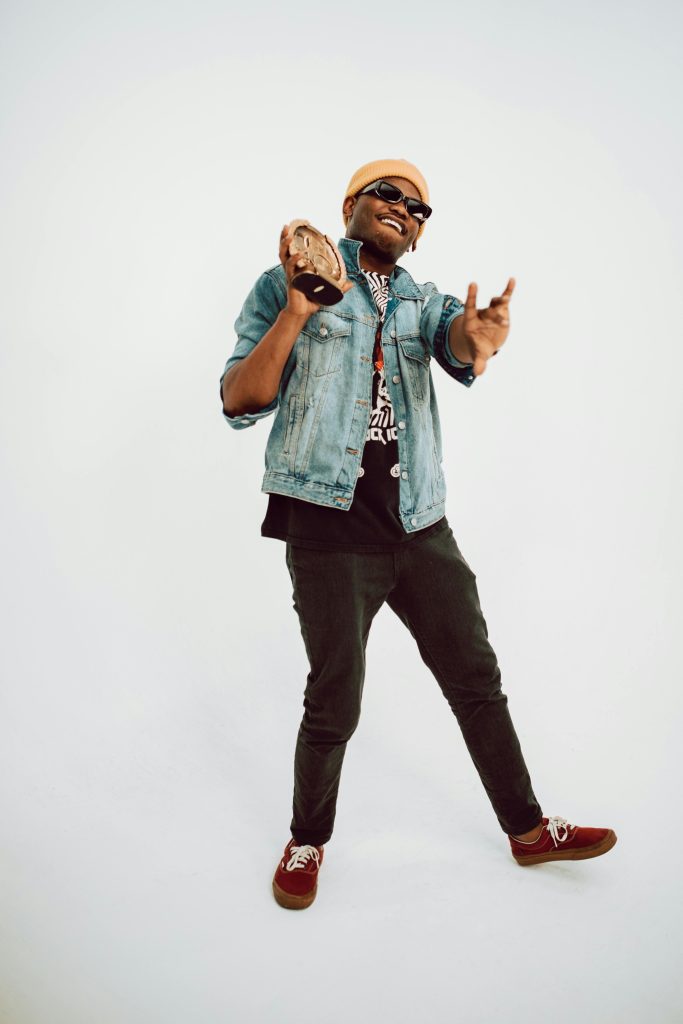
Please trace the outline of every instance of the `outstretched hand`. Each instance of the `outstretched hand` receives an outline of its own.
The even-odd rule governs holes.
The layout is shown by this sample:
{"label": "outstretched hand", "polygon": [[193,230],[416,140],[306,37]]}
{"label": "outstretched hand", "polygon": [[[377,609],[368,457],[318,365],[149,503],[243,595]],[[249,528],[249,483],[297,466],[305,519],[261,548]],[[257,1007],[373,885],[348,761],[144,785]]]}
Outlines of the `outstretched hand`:
{"label": "outstretched hand", "polygon": [[476,309],[477,283],[469,283],[462,327],[463,337],[470,354],[469,361],[473,363],[473,373],[478,376],[485,371],[488,359],[495,355],[505,341],[509,332],[509,304],[515,285],[515,278],[510,278],[503,293],[491,299],[489,306],[483,309]]}

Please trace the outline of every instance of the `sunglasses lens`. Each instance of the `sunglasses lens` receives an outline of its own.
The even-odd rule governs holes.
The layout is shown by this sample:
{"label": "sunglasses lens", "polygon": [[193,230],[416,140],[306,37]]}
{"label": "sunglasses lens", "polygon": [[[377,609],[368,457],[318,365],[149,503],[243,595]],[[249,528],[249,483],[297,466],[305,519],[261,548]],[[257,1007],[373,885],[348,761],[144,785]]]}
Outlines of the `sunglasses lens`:
{"label": "sunglasses lens", "polygon": [[417,220],[421,222],[426,220],[431,213],[431,208],[420,201],[416,200],[408,199],[406,203],[406,207],[409,213]]}
{"label": "sunglasses lens", "polygon": [[386,201],[392,203],[396,203],[400,201],[403,196],[400,190],[396,186],[384,181],[380,181],[376,189],[379,196]]}

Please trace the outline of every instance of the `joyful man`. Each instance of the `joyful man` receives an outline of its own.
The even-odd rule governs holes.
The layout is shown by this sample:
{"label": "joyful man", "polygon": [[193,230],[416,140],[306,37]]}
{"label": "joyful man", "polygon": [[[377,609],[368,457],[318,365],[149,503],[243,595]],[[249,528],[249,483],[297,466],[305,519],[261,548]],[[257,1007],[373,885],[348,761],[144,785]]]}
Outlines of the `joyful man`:
{"label": "joyful man", "polygon": [[348,275],[342,300],[329,308],[314,304],[290,283],[295,272],[306,267],[301,255],[288,255],[292,236],[285,227],[280,238],[280,263],[261,274],[236,320],[237,343],[220,380],[224,414],[229,425],[239,430],[276,411],[267,446],[262,490],[270,495],[261,535],[284,540],[294,602],[310,666],[295,754],[292,835],[274,875],[273,890],[279,905],[297,910],[313,903],[325,845],[332,833],[345,748],[359,721],[364,680],[366,643],[373,619],[385,601],[410,631],[453,712],[498,821],[519,865],[600,856],[617,842],[613,830],[579,827],[558,816],[542,816],[501,687],[501,676],[479,602],[475,575],[462,555],[446,518],[441,431],[430,365],[432,359],[453,379],[469,388],[508,338],[514,279],[485,308],[477,309],[477,285],[469,284],[465,304],[429,284],[419,284],[396,262],[415,246],[431,214],[427,183],[417,167],[403,160],[381,160],[364,165],[352,176],[342,203],[347,236],[338,243]]}

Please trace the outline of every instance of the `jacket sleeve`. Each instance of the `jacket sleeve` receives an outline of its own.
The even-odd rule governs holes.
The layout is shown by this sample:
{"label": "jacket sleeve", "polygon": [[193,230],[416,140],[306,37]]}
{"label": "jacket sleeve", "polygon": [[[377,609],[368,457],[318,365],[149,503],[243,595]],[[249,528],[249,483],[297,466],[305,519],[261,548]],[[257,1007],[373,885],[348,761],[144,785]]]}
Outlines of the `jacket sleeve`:
{"label": "jacket sleeve", "polygon": [[[273,270],[268,270],[261,275],[247,297],[234,325],[237,336],[236,344],[232,354],[228,359],[220,379],[219,394],[222,395],[222,383],[225,376],[232,366],[244,359],[255,347],[274,323],[280,311],[286,305],[286,291]],[[235,429],[242,429],[254,425],[256,421],[273,413],[279,404],[279,394],[270,404],[257,411],[233,417],[228,416],[223,409],[223,417],[228,424]]]}
{"label": "jacket sleeve", "polygon": [[451,324],[456,318],[464,313],[464,305],[455,296],[440,293],[434,284],[430,282],[424,286],[427,292],[427,296],[421,315],[420,330],[421,336],[428,346],[431,354],[446,373],[469,388],[475,380],[472,363],[463,363],[452,354],[448,341],[448,334]]}

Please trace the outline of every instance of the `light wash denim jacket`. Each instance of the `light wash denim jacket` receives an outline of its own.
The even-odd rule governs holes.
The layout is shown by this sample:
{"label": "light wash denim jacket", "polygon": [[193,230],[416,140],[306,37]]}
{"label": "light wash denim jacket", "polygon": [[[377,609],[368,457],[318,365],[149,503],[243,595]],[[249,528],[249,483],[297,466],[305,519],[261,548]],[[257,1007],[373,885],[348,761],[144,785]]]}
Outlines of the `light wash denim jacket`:
{"label": "light wash denim jacket", "polygon": [[[338,243],[350,278],[355,284],[337,305],[322,308],[308,319],[286,362],[275,401],[258,411],[225,419],[234,429],[243,429],[276,411],[266,448],[262,492],[277,493],[344,510],[350,509],[359,473],[371,409],[374,341],[379,321],[377,308],[359,264],[360,242],[344,238]],[[447,340],[450,323],[465,310],[456,297],[440,293],[432,282],[418,285],[407,271],[397,265],[390,278],[388,302],[382,332],[386,380],[396,422],[400,469],[399,515],[408,534],[440,520],[445,512],[446,487],[443,473],[441,428],[430,366],[432,356],[448,375],[469,388],[475,379],[471,364],[463,364],[452,355]],[[260,275],[234,324],[238,340],[221,376],[253,350],[287,303],[287,288],[284,268],[279,264]]]}

